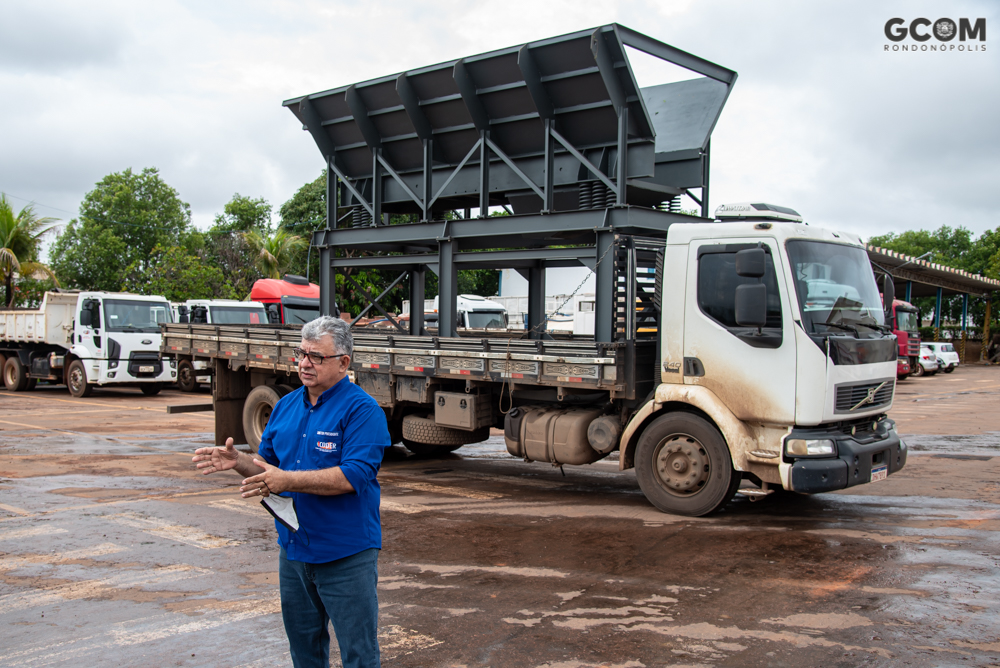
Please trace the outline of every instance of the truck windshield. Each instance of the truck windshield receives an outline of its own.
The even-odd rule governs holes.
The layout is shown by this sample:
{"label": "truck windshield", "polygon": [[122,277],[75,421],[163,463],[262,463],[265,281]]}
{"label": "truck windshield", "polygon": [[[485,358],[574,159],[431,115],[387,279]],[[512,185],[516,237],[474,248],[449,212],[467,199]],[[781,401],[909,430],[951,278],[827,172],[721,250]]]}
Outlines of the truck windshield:
{"label": "truck windshield", "polygon": [[787,250],[791,265],[799,306],[806,331],[815,334],[846,330],[872,333],[885,323],[881,301],[867,254],[863,248],[832,243],[798,240],[787,241]]}
{"label": "truck windshield", "polygon": [[904,310],[896,306],[896,320],[897,324],[896,329],[910,333],[916,333],[919,331],[918,322],[918,314],[913,311]]}
{"label": "truck windshield", "polygon": [[284,303],[283,307],[284,311],[284,324],[305,324],[319,317],[320,314],[318,306],[313,308],[302,306],[290,306]]}
{"label": "truck windshield", "polygon": [[121,299],[104,299],[105,320],[105,330],[113,332],[160,332],[159,324],[172,322],[170,305],[166,302],[137,301]]}
{"label": "truck windshield", "polygon": [[506,313],[502,311],[468,311],[467,314],[470,328],[494,328],[505,329],[507,325]]}
{"label": "truck windshield", "polygon": [[258,324],[267,323],[267,319],[266,314],[263,308],[251,308],[219,306],[211,306],[211,319],[213,324]]}

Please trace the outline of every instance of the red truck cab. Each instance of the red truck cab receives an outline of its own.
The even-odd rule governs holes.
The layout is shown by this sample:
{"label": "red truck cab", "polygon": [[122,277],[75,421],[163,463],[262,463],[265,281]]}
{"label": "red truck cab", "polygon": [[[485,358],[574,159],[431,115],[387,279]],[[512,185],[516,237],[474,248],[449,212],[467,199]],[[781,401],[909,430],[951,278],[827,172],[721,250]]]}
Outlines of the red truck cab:
{"label": "red truck cab", "polygon": [[921,341],[919,333],[919,310],[911,304],[905,301],[894,299],[892,306],[892,318],[889,324],[897,338],[899,349],[898,356],[908,358],[911,372],[918,363]]}
{"label": "red truck cab", "polygon": [[304,324],[320,316],[320,288],[303,277],[286,274],[283,279],[261,279],[255,282],[251,291],[250,300],[263,303],[267,311],[269,324]]}

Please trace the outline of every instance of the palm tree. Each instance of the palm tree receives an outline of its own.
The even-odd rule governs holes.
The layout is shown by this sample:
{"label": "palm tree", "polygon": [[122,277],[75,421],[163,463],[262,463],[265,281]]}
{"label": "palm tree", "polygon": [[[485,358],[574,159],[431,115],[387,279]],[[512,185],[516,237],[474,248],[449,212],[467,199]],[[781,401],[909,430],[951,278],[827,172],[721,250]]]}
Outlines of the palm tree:
{"label": "palm tree", "polygon": [[296,257],[299,251],[304,248],[307,242],[302,237],[294,235],[283,229],[279,229],[266,238],[257,232],[249,232],[245,234],[245,238],[257,255],[256,264],[262,274],[269,278],[280,279]]}
{"label": "palm tree", "polygon": [[27,205],[15,216],[11,205],[4,194],[0,194],[0,272],[4,279],[6,303],[9,308],[13,308],[15,300],[13,286],[14,273],[24,276],[40,273],[46,274],[59,286],[58,281],[50,268],[36,260],[42,237],[54,229],[57,219],[47,217],[39,217],[31,204]]}

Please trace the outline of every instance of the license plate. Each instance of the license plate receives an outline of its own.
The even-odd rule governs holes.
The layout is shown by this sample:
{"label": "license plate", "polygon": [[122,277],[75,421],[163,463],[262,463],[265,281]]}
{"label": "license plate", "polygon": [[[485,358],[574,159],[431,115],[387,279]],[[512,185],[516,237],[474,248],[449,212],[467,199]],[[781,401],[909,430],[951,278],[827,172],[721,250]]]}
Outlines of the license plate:
{"label": "license plate", "polygon": [[886,480],[888,474],[887,470],[887,466],[888,465],[885,464],[872,468],[871,475],[871,482]]}
{"label": "license plate", "polygon": [[151,365],[140,365],[138,369],[139,373],[153,373],[155,370],[155,366]]}

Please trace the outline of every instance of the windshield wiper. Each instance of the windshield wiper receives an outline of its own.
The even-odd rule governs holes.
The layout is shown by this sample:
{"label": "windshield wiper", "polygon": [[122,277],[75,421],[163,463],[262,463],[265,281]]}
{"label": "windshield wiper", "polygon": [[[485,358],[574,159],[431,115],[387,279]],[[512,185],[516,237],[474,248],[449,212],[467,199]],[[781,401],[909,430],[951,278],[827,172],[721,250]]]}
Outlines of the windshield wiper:
{"label": "windshield wiper", "polygon": [[856,336],[860,336],[858,331],[855,327],[848,325],[837,323],[825,322],[827,323],[821,323],[828,327],[836,327],[848,331],[853,332]]}
{"label": "windshield wiper", "polygon": [[855,324],[862,326],[878,331],[883,334],[892,333],[893,330],[887,326],[875,324],[871,324],[859,321]]}

